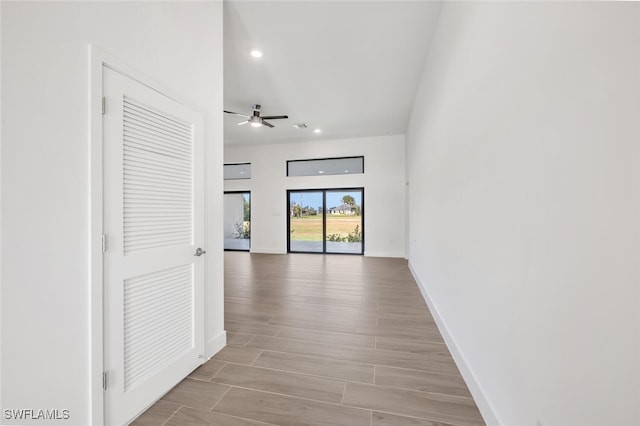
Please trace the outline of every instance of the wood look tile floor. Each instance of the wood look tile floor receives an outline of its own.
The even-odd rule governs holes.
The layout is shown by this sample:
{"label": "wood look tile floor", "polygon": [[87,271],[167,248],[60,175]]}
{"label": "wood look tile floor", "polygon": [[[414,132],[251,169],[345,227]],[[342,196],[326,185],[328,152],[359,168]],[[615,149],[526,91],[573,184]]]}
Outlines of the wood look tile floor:
{"label": "wood look tile floor", "polygon": [[225,252],[225,323],[228,345],[209,361],[197,369],[136,420],[132,425],[185,426],[207,425],[224,426],[257,425],[308,426],[473,426],[485,424],[444,342],[404,260],[355,256],[301,254],[273,255]]}

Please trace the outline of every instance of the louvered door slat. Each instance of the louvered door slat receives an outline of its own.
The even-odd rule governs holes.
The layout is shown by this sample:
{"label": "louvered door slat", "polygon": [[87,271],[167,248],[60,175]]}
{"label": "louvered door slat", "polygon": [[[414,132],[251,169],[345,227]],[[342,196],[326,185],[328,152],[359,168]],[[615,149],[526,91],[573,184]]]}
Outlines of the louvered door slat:
{"label": "louvered door slat", "polygon": [[[134,245],[126,246],[125,249],[132,251],[136,250],[153,249],[158,246],[158,241],[152,241],[150,242],[142,242]],[[175,239],[175,240],[162,241],[165,243],[169,243],[172,245],[176,245],[189,244],[188,240]]]}
{"label": "louvered door slat", "polygon": [[178,215],[174,216],[164,213],[148,213],[150,212],[142,213],[125,213],[124,218],[129,220],[130,223],[126,227],[130,229],[136,225],[136,222],[132,222],[134,218],[139,219],[140,223],[145,224],[154,220],[165,220],[169,221],[174,220],[184,220],[183,215]]}
{"label": "louvered door slat", "polygon": [[166,225],[162,226],[148,226],[142,227],[130,228],[129,231],[132,235],[153,235],[161,230],[166,230],[169,232],[173,232],[182,231],[180,232],[188,231],[188,226],[179,226]]}
{"label": "louvered door slat", "polygon": [[124,121],[125,125],[129,125],[144,128],[146,127],[151,129],[158,134],[167,134],[174,135],[180,139],[187,141],[190,140],[190,128],[187,126],[176,125],[177,122],[164,119],[167,117],[157,113],[150,109],[135,109],[134,104],[125,104],[124,107],[125,117]]}
{"label": "louvered door slat", "polygon": [[149,181],[158,183],[161,182],[166,182],[167,184],[184,185],[187,189],[191,184],[191,180],[187,178],[182,177],[173,175],[168,173],[151,173],[143,170],[130,168],[124,173],[125,183],[133,184],[135,180],[140,178],[145,179]]}
{"label": "louvered door slat", "polygon": [[[159,151],[157,146],[154,151],[149,147],[139,145],[135,147],[129,146],[125,150],[131,158],[145,158],[149,155],[155,155],[158,162],[163,162],[171,166],[174,164],[178,164],[182,167],[190,168],[190,163],[188,158],[184,158],[180,156],[174,155],[170,155],[173,153],[167,153]],[[171,159],[167,161],[163,161],[163,156],[167,156]]]}
{"label": "louvered door slat", "polygon": [[156,142],[146,137],[142,134],[138,134],[130,131],[129,134],[129,140],[135,142],[139,149],[152,148],[153,152],[160,152],[166,155],[174,156],[178,158],[185,158],[185,154],[187,154],[188,150],[182,148],[164,145],[160,145]]}
{"label": "louvered door slat", "polygon": [[163,127],[167,129],[172,129],[174,133],[180,134],[188,138],[190,134],[190,128],[180,125],[180,123],[170,121],[154,115],[152,111],[148,110],[142,110],[135,107],[128,103],[124,108],[128,115],[136,117],[138,121],[154,127],[159,126]]}
{"label": "louvered door slat", "polygon": [[146,219],[146,223],[139,225],[130,225],[126,226],[131,230],[140,229],[144,229],[148,227],[161,227],[159,228],[183,225],[188,226],[188,222],[179,219],[173,220],[170,218],[161,217],[155,218],[150,217]]}
{"label": "louvered door slat", "polygon": [[127,193],[127,197],[145,196],[168,197],[175,197],[188,199],[189,197],[184,194],[184,190],[168,188],[153,187],[142,185],[138,185],[134,186],[125,186]]}
{"label": "louvered door slat", "polygon": [[154,109],[148,108],[140,104],[124,104],[124,109],[132,111],[138,111],[147,117],[155,119],[164,122],[168,125],[172,125],[182,129],[189,134],[190,131],[190,126],[186,124],[179,120],[177,120],[164,114],[158,113]]}
{"label": "louvered door slat", "polygon": [[175,188],[168,185],[162,186],[154,185],[141,181],[139,181],[132,185],[131,181],[127,184],[123,186],[129,195],[138,191],[147,191],[151,193],[158,193],[179,194],[183,194],[185,189],[186,188],[175,187]]}
{"label": "louvered door slat", "polygon": [[[129,306],[137,308],[144,307],[147,303],[150,306],[155,304],[155,300],[156,296],[160,301],[164,296],[168,297],[172,297],[172,293],[167,293],[166,291],[162,290],[165,286],[170,284],[175,286],[180,287],[184,284],[186,284],[187,278],[183,277],[172,277],[174,278],[163,280],[165,281],[158,280],[158,282],[154,283],[150,286],[145,287],[144,291],[139,292],[137,296],[134,294],[129,296]],[[125,324],[125,329],[129,329],[131,325],[129,324]]]}
{"label": "louvered door slat", "polygon": [[188,149],[189,145],[188,139],[183,139],[181,135],[177,135],[170,132],[165,132],[144,124],[142,123],[132,121],[136,117],[129,117],[129,121],[125,121],[124,128],[126,131],[152,141],[169,146],[173,146],[179,148]]}
{"label": "louvered door slat", "polygon": [[133,387],[142,380],[160,370],[167,364],[192,347],[192,322],[193,272],[192,265],[186,265],[125,280],[124,285],[124,332],[125,390]]}
{"label": "louvered door slat", "polygon": [[182,170],[189,170],[191,165],[189,159],[176,155],[169,155],[169,154],[160,152],[157,148],[153,150],[149,147],[137,146],[135,147],[128,147],[124,150],[131,159],[140,158],[144,160],[150,155],[155,157],[155,160],[159,163],[163,163],[170,167],[174,168],[177,164]]}
{"label": "louvered door slat", "polygon": [[173,176],[181,178],[188,181],[192,178],[186,167],[172,167],[169,165],[157,160],[154,155],[148,155],[143,158],[138,158],[132,157],[129,153],[125,151],[125,158],[124,165],[129,169],[138,170],[159,176]]}
{"label": "louvered door slat", "polygon": [[[193,206],[192,189],[193,181],[191,165],[192,157],[192,133],[191,126],[174,119],[125,97],[124,102],[124,147],[123,151],[124,193],[124,255],[135,251],[162,247],[179,243],[190,243],[193,239]],[[184,225],[177,228],[148,227],[148,218],[162,216],[178,221]],[[140,226],[145,232],[140,232]]]}

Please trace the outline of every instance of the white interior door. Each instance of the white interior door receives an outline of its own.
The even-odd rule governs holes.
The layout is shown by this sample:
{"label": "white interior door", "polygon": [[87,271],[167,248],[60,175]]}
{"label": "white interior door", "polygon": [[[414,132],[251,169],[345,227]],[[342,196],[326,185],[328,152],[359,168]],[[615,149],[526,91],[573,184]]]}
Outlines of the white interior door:
{"label": "white interior door", "polygon": [[105,397],[105,425],[122,425],[128,423],[201,363],[204,352],[204,256],[195,255],[203,245],[204,225],[203,116],[168,97],[118,72],[103,68],[103,78],[106,109],[103,120],[104,138],[104,233],[106,237],[106,249],[104,255],[104,302],[105,370],[107,374],[107,385]]}

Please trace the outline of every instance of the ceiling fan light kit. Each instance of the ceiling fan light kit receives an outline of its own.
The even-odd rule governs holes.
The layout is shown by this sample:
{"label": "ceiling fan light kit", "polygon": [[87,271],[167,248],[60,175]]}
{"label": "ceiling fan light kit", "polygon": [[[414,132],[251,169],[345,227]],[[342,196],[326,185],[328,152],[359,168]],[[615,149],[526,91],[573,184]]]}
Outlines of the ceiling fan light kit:
{"label": "ceiling fan light kit", "polygon": [[253,112],[251,116],[238,113],[230,111],[224,110],[224,114],[225,113],[236,115],[246,119],[236,124],[239,125],[243,125],[249,123],[251,127],[262,127],[263,125],[270,128],[275,127],[267,121],[265,120],[288,119],[288,115],[272,116],[261,116],[261,107],[258,103],[253,106]]}

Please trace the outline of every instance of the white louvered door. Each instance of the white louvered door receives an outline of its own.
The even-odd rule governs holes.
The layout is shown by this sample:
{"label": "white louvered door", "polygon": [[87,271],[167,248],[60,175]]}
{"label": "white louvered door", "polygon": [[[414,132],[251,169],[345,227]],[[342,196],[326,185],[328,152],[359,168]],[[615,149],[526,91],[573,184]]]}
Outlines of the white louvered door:
{"label": "white louvered door", "polygon": [[196,249],[203,247],[204,224],[203,119],[202,115],[158,92],[115,71],[104,67],[103,76],[106,111],[103,121],[104,167],[104,224],[106,239],[106,250],[104,255],[105,369],[108,381],[105,397],[105,424],[109,426],[127,424],[201,363],[204,350],[204,263],[206,256],[195,256]]}

